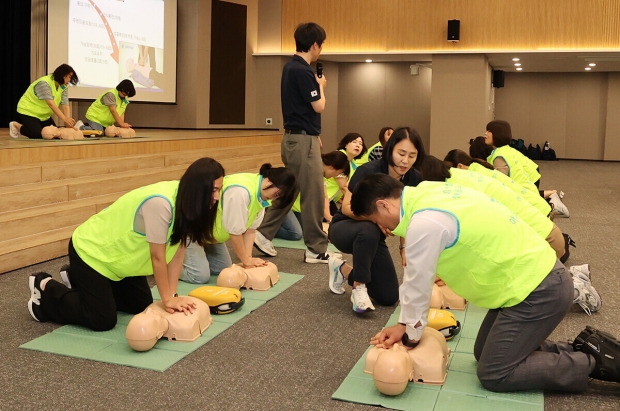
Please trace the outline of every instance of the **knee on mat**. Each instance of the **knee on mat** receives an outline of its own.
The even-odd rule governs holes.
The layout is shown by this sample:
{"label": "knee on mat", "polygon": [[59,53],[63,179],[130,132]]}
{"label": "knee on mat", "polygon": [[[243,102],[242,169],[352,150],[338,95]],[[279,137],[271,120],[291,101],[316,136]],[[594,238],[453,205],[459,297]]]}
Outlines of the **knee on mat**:
{"label": "knee on mat", "polygon": [[[506,384],[502,379],[496,378],[494,379],[482,378],[481,373],[482,375],[481,369],[480,362],[478,368],[477,375],[480,382],[483,387],[488,390],[494,392],[504,392],[511,391],[510,384]],[[484,375],[489,374],[487,370]]]}
{"label": "knee on mat", "polygon": [[399,302],[399,296],[398,289],[393,293],[385,293],[378,296],[374,294],[369,286],[368,292],[369,296],[373,299],[376,304],[384,306],[392,306]]}
{"label": "knee on mat", "polygon": [[113,313],[103,314],[95,321],[92,321],[90,328],[94,331],[108,331],[114,328],[117,323],[117,314],[115,310]]}

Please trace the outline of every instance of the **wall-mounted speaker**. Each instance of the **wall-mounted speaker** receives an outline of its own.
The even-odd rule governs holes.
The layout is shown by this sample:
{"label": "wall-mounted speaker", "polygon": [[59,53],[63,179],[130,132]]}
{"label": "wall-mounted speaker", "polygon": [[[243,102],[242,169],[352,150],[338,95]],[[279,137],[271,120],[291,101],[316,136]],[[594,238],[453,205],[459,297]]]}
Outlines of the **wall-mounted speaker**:
{"label": "wall-mounted speaker", "polygon": [[492,75],[492,83],[493,87],[498,88],[504,87],[504,76],[505,72],[502,70],[493,70]]}
{"label": "wall-mounted speaker", "polygon": [[460,20],[448,20],[448,31],[447,40],[451,42],[458,42],[460,39]]}

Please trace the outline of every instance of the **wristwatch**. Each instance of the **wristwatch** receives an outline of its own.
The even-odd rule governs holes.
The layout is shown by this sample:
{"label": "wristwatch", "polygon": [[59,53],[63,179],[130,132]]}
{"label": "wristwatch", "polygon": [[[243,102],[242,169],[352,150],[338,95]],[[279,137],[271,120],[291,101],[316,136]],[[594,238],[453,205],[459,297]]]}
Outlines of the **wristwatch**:
{"label": "wristwatch", "polygon": [[411,348],[415,348],[419,343],[419,341],[413,341],[409,339],[407,334],[406,331],[403,335],[402,339],[401,341],[404,346]]}

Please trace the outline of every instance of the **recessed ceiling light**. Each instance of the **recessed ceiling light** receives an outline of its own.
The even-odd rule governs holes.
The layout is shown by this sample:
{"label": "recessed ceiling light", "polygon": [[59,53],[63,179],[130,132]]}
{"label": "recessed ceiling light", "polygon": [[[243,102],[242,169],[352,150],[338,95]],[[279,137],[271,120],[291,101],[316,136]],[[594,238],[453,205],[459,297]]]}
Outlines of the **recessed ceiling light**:
{"label": "recessed ceiling light", "polygon": [[366,59],[365,61],[366,63],[370,63],[374,60],[368,59]]}
{"label": "recessed ceiling light", "polygon": [[593,68],[589,67],[586,67],[585,70],[587,71],[589,71]]}
{"label": "recessed ceiling light", "polygon": [[589,63],[589,66],[592,67],[596,66],[596,63]]}
{"label": "recessed ceiling light", "polygon": [[521,65],[521,63],[516,63],[514,64],[516,67],[520,67]]}
{"label": "recessed ceiling light", "polygon": [[517,67],[516,69],[517,71],[521,71],[524,70],[520,67]]}
{"label": "recessed ceiling light", "polygon": [[521,60],[518,58],[514,58],[511,60],[516,62]]}

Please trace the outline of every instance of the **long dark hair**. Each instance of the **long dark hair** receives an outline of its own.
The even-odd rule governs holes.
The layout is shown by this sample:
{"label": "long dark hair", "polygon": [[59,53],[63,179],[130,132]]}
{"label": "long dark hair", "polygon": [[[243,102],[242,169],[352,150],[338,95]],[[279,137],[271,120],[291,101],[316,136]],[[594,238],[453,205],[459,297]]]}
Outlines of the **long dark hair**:
{"label": "long dark hair", "polygon": [[70,65],[66,64],[62,64],[56,68],[52,74],[53,79],[60,85],[64,84],[64,76],[69,75],[67,74],[73,73],[73,74],[69,83],[73,85],[78,84],[79,80],[78,76],[74,69]]}
{"label": "long dark hair", "polygon": [[431,155],[426,155],[422,163],[419,168],[420,173],[423,181],[437,181],[442,182],[451,177],[451,175],[448,166],[442,161],[435,157]]}
{"label": "long dark hair", "polygon": [[390,167],[395,165],[392,157],[395,145],[405,139],[409,139],[412,143],[418,152],[416,159],[412,167],[416,169],[420,166],[426,155],[425,150],[420,135],[414,128],[408,127],[398,127],[393,133],[383,149],[382,161],[386,162]]}
{"label": "long dark hair", "polygon": [[282,193],[278,199],[283,203],[280,204],[291,204],[295,199],[295,195],[297,191],[296,183],[296,179],[292,171],[284,167],[273,167],[270,163],[266,163],[261,166],[259,173],[264,177],[268,178],[274,186],[275,185]]}
{"label": "long dark hair", "polygon": [[324,165],[333,167],[336,170],[343,170],[343,174],[346,176],[349,176],[350,170],[350,163],[346,155],[340,151],[333,151],[321,155],[322,159]]}
{"label": "long dark hair", "polygon": [[385,146],[386,143],[385,134],[388,130],[395,130],[391,127],[384,127],[380,130],[378,138],[382,146]]}
{"label": "long dark hair", "polygon": [[493,152],[493,147],[487,144],[486,144],[484,136],[479,136],[470,140],[470,144],[469,153],[472,158],[480,158],[485,159]]}
{"label": "long dark hair", "polygon": [[362,141],[362,149],[359,155],[356,156],[355,159],[360,159],[368,150],[362,135],[358,133],[353,132],[345,135],[340,141],[337,148],[339,150],[346,150],[346,145],[360,137]]}
{"label": "long dark hair", "polygon": [[444,162],[450,167],[457,167],[459,163],[469,167],[473,163],[477,163],[493,171],[494,167],[484,159],[474,158],[469,155],[463,151],[458,149],[454,149],[449,151],[445,158],[444,157]]}
{"label": "long dark hair", "polygon": [[217,212],[217,203],[212,206],[212,199],[214,187],[214,181],[226,174],[221,164],[214,159],[205,157],[197,160],[190,165],[180,180],[175,206],[175,212],[173,230],[170,242],[173,245],[181,242],[186,245],[190,242],[195,242],[202,246],[214,241],[213,230]]}

